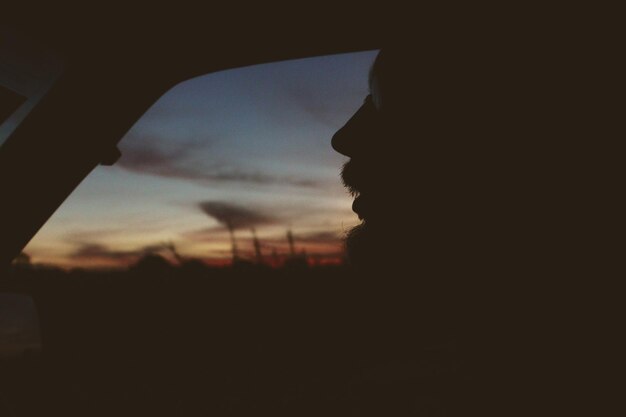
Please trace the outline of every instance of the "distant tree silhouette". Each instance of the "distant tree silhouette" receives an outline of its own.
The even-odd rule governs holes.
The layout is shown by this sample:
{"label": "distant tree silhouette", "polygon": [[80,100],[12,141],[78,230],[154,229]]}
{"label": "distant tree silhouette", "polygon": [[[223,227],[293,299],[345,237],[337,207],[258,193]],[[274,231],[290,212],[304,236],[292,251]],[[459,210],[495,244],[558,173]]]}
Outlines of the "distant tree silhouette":
{"label": "distant tree silhouette", "polygon": [[134,271],[139,272],[143,274],[158,273],[171,269],[172,265],[162,256],[158,254],[151,253],[145,255],[136,262],[130,269]]}
{"label": "distant tree silhouette", "polygon": [[13,265],[17,267],[27,267],[31,266],[31,259],[29,255],[24,252],[22,252],[13,260]]}

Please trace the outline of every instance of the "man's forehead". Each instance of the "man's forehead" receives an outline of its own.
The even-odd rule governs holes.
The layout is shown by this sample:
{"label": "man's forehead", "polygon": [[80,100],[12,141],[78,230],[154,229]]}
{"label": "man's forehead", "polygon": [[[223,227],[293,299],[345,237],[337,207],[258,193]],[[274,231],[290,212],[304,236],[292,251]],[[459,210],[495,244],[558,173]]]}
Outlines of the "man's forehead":
{"label": "man's forehead", "polygon": [[379,111],[382,103],[382,99],[381,95],[380,86],[379,76],[375,70],[375,65],[370,69],[368,81],[369,87],[369,93],[372,97],[372,102]]}
{"label": "man's forehead", "polygon": [[372,67],[369,72],[368,83],[370,93],[372,92],[373,88],[373,86],[375,82],[374,77],[375,79],[374,68]]}
{"label": "man's forehead", "polygon": [[378,84],[380,75],[379,71],[382,55],[382,51],[380,50],[370,68],[368,76],[368,82],[371,93],[374,84]]}

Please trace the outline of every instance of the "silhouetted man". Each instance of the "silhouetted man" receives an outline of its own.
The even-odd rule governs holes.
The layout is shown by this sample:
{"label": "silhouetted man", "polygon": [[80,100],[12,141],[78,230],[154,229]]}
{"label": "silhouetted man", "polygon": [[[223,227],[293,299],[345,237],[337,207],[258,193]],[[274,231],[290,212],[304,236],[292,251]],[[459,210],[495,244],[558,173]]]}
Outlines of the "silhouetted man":
{"label": "silhouetted man", "polygon": [[342,171],[343,182],[355,196],[353,208],[363,223],[351,232],[347,240],[348,256],[355,267],[367,269],[382,265],[386,268],[414,262],[422,266],[441,261],[443,256],[464,256],[459,245],[481,238],[480,234],[467,236],[469,228],[476,230],[478,225],[472,225],[471,216],[477,214],[475,205],[482,197],[487,184],[478,180],[484,169],[485,150],[481,141],[485,132],[472,132],[478,117],[495,117],[495,114],[481,115],[482,110],[493,110],[487,96],[493,92],[480,85],[484,76],[475,79],[474,69],[464,67],[462,51],[451,50],[450,45],[418,45],[408,50],[400,47],[384,49],[378,56],[370,73],[370,92],[361,107],[332,140],[333,149],[351,158]]}
{"label": "silhouetted man", "polygon": [[[349,233],[346,244],[356,277],[365,286],[361,314],[370,324],[362,333],[371,340],[362,354],[389,371],[394,388],[386,392],[381,382],[362,396],[381,399],[380,411],[399,400],[397,392],[404,392],[403,401],[418,398],[441,412],[480,412],[520,392],[512,387],[525,381],[527,363],[537,364],[530,349],[522,347],[537,340],[523,335],[529,329],[537,311],[528,310],[523,303],[538,295],[532,284],[547,272],[541,268],[550,240],[554,238],[550,216],[556,204],[550,195],[553,174],[543,156],[554,151],[555,142],[544,130],[545,90],[550,83],[549,73],[532,72],[542,53],[540,39],[526,38],[517,46],[511,38],[488,37],[476,30],[465,33],[457,31],[408,42],[390,44],[377,57],[370,74],[370,93],[358,111],[332,138],[333,149],[351,158],[342,171],[343,182],[356,197],[352,207],[363,223]],[[396,411],[412,415],[414,405]],[[396,360],[396,368],[385,365]]]}
{"label": "silhouetted man", "polygon": [[349,259],[355,271],[355,279],[361,283],[356,304],[364,324],[356,338],[358,362],[364,365],[364,373],[383,374],[357,384],[356,402],[361,402],[361,415],[374,415],[387,412],[395,415],[448,412],[459,407],[458,386],[466,374],[451,370],[457,366],[457,334],[451,313],[458,288],[449,287],[458,277],[458,263],[465,263],[464,256],[457,246],[463,238],[457,215],[452,213],[459,210],[458,201],[462,196],[458,189],[456,168],[450,165],[454,150],[444,154],[445,133],[456,120],[446,120],[451,108],[446,108],[450,86],[437,62],[418,62],[405,50],[396,47],[383,49],[374,62],[369,79],[369,94],[360,108],[332,140],[333,149],[351,158],[342,169],[342,180],[355,197],[353,208],[363,223],[350,232],[346,242]]}

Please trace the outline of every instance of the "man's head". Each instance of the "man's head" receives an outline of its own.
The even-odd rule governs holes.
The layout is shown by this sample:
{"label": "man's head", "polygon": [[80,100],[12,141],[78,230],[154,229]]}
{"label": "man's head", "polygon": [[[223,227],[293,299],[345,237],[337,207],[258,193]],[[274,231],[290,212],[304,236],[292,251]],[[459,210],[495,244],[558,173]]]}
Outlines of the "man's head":
{"label": "man's head", "polygon": [[499,179],[487,168],[497,162],[482,148],[496,138],[484,126],[497,126],[498,122],[493,119],[500,104],[491,98],[498,86],[490,81],[494,76],[488,72],[489,66],[466,65],[476,56],[468,57],[467,52],[476,50],[447,42],[443,44],[413,45],[410,49],[398,47],[382,49],[370,71],[369,93],[363,104],[345,125],[332,138],[332,148],[351,159],[345,164],[342,174],[344,184],[355,197],[353,208],[363,223],[351,231],[347,240],[348,256],[355,266],[369,266],[377,263],[392,266],[419,257],[421,262],[447,256],[454,250],[456,257],[469,251],[457,248],[474,239],[479,217],[492,216],[488,213],[493,179]]}
{"label": "man's head", "polygon": [[410,209],[414,183],[412,173],[407,171],[409,159],[406,152],[415,147],[410,144],[412,134],[409,121],[413,121],[406,110],[410,109],[409,98],[412,93],[410,65],[401,61],[395,51],[385,49],[377,57],[371,69],[369,80],[369,93],[362,105],[342,129],[333,136],[332,145],[335,150],[351,159],[343,167],[342,176],[343,182],[354,197],[353,209],[363,223],[350,232],[347,244],[350,260],[357,265],[375,258],[387,257],[390,244],[398,244],[387,240],[397,238],[401,230],[406,232],[406,223],[411,221]]}
{"label": "man's head", "polygon": [[[385,49],[373,67],[370,87],[372,96],[333,138],[333,148],[350,158],[343,172],[344,182],[357,197],[354,208],[364,222],[348,238],[349,254],[361,276],[374,276],[376,291],[384,290],[395,277],[411,282],[410,286],[394,286],[390,304],[426,305],[424,317],[437,318],[445,304],[457,338],[463,341],[462,355],[488,385],[487,393],[506,385],[507,392],[497,396],[510,402],[510,392],[520,392],[543,377],[546,369],[552,369],[554,359],[543,347],[550,346],[556,323],[562,323],[562,304],[579,285],[587,291],[598,270],[609,264],[602,228],[615,229],[603,222],[610,205],[600,203],[617,188],[603,188],[610,177],[601,165],[610,164],[600,127],[607,119],[595,117],[593,106],[602,108],[602,102],[585,95],[585,91],[599,91],[596,58],[581,59],[582,42],[554,24],[528,26],[527,19],[514,22],[513,14],[494,20],[467,18],[465,27],[443,23],[408,39],[408,48]],[[493,405],[493,395],[484,404]],[[407,334],[415,329],[407,324]]]}

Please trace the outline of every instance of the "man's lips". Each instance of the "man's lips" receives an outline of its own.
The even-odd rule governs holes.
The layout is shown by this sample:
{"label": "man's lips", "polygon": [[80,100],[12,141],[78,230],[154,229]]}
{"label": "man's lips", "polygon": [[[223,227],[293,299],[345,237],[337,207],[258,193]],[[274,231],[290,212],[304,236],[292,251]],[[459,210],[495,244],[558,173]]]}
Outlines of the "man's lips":
{"label": "man's lips", "polygon": [[367,209],[367,199],[361,194],[354,199],[352,206],[352,209],[358,216],[361,221],[365,218]]}
{"label": "man's lips", "polygon": [[377,178],[373,176],[370,170],[366,169],[367,165],[361,160],[350,159],[344,166],[342,170],[342,179],[344,184],[355,197],[352,205],[352,209],[358,216],[360,220],[364,220],[373,215],[376,209],[375,204],[380,199],[372,196],[379,196],[380,192]]}

